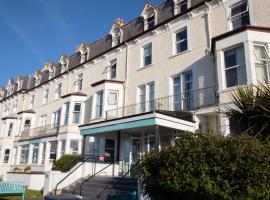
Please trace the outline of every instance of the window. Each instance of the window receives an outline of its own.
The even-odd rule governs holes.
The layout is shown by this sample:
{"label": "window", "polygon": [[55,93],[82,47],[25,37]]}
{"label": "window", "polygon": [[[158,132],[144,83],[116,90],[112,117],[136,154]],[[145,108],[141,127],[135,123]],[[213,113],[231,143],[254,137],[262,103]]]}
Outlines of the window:
{"label": "window", "polygon": [[145,67],[152,64],[152,45],[151,43],[149,44],[144,47],[143,48],[143,67]]}
{"label": "window", "polygon": [[61,153],[60,151],[61,155],[60,157],[64,155],[65,153],[66,142],[67,141],[63,140],[61,142]]}
{"label": "window", "polygon": [[[54,76],[54,69],[52,68],[50,69],[49,70],[49,79],[52,79]],[[62,68],[61,71],[62,73]]]}
{"label": "window", "polygon": [[56,160],[57,148],[57,141],[54,141],[50,142],[51,146],[50,153],[50,157],[49,158],[51,161]]}
{"label": "window", "polygon": [[180,111],[181,109],[181,79],[179,74],[178,76],[174,77],[173,80],[173,107],[174,111]]}
{"label": "window", "polygon": [[184,73],[184,103],[185,109],[189,109],[188,110],[192,108],[193,104],[193,96],[192,92],[193,82],[193,78],[192,71],[187,71],[189,72]]}
{"label": "window", "polygon": [[35,86],[39,85],[41,80],[41,76],[39,75],[35,77]]}
{"label": "window", "polygon": [[175,34],[175,50],[176,54],[186,51],[188,49],[187,34],[187,28],[184,29],[180,31]]}
{"label": "window", "polygon": [[153,81],[152,83],[150,83],[148,84],[149,90],[149,110],[151,111],[155,110],[155,85]]}
{"label": "window", "polygon": [[29,108],[32,109],[35,102],[35,96],[33,94],[30,98],[30,101]]}
{"label": "window", "polygon": [[29,145],[23,145],[21,150],[20,159],[20,163],[23,164],[27,164],[28,160],[29,149]]}
{"label": "window", "polygon": [[67,125],[69,120],[69,111],[70,103],[68,102],[64,104],[65,109],[64,118],[64,124]]}
{"label": "window", "polygon": [[10,150],[11,149],[6,149],[4,153],[4,163],[8,163],[9,162]]}
{"label": "window", "polygon": [[115,79],[117,74],[117,63],[116,62],[118,61],[115,60],[111,62],[110,71],[110,79]]}
{"label": "window", "polygon": [[53,113],[53,119],[52,117],[53,123],[53,128],[56,128],[60,126],[61,120],[61,109],[57,110],[57,111]]}
{"label": "window", "polygon": [[62,83],[58,83],[56,87],[55,94],[55,99],[57,99],[61,98],[61,97]]}
{"label": "window", "polygon": [[35,144],[33,144],[33,148],[32,161],[33,164],[37,164],[38,162],[38,158],[39,148],[39,144],[37,143]]}
{"label": "window", "polygon": [[65,73],[63,72],[67,71],[67,63],[63,63],[61,66],[61,73]]}
{"label": "window", "polygon": [[43,105],[48,103],[48,101],[49,89],[46,89],[43,94]]}
{"label": "window", "polygon": [[245,1],[237,4],[232,7],[231,8],[231,15],[230,19],[232,28],[233,30],[241,27],[246,25],[250,25],[250,21],[249,12],[248,2],[246,1]]}
{"label": "window", "polygon": [[78,124],[80,123],[81,109],[81,103],[75,103],[73,113],[73,123]]}
{"label": "window", "polygon": [[108,104],[111,105],[117,105],[118,101],[118,93],[116,92],[109,92]]}
{"label": "window", "polygon": [[71,140],[70,145],[70,153],[73,154],[78,154],[79,148],[78,141],[76,140]]}
{"label": "window", "polygon": [[116,46],[121,43],[121,32],[119,28],[117,27],[115,27],[112,34],[112,47]]}
{"label": "window", "polygon": [[95,117],[102,117],[103,111],[103,91],[101,91],[97,93],[96,96],[96,110]]}
{"label": "window", "polygon": [[254,45],[255,61],[256,73],[257,81],[261,83],[269,83],[269,65],[270,59],[269,52],[266,46],[267,45],[256,44]]}
{"label": "window", "polygon": [[41,163],[44,164],[45,162],[46,148],[46,143],[39,143],[42,144],[43,147],[42,152],[42,156]]}
{"label": "window", "polygon": [[226,85],[227,87],[231,87],[239,85],[243,85],[247,83],[246,73],[245,62],[245,58],[243,45],[226,51],[224,52],[225,60],[225,67]]}
{"label": "window", "polygon": [[145,21],[145,30],[147,30],[153,28],[155,25],[155,15],[153,12],[152,16],[148,17]]}
{"label": "window", "polygon": [[40,117],[39,126],[40,127],[45,127],[46,125],[47,115],[44,115]]}
{"label": "window", "polygon": [[141,85],[140,87],[139,85],[139,112],[145,112],[146,96],[146,87],[145,85]]}
{"label": "window", "polygon": [[181,1],[178,0],[175,4],[175,14],[177,14],[185,12],[188,8],[188,4],[187,0],[179,0]]}
{"label": "window", "polygon": [[6,136],[10,137],[12,135],[13,131],[14,123],[11,123],[9,124],[8,135]]}
{"label": "window", "polygon": [[83,74],[79,74],[76,78],[76,80],[74,84],[75,88],[76,93],[77,91],[81,91],[82,89],[83,78]]}

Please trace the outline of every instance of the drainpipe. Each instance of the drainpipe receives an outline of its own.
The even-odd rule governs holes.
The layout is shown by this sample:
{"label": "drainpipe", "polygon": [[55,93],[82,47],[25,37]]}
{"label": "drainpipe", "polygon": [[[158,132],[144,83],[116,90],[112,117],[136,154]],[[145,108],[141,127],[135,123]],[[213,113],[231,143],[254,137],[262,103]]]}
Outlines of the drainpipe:
{"label": "drainpipe", "polygon": [[125,78],[124,87],[123,102],[123,109],[122,113],[123,111],[123,117],[125,112],[124,108],[126,104],[126,89],[127,85],[128,69],[128,44],[127,42],[125,43],[126,47],[126,56],[125,71]]}

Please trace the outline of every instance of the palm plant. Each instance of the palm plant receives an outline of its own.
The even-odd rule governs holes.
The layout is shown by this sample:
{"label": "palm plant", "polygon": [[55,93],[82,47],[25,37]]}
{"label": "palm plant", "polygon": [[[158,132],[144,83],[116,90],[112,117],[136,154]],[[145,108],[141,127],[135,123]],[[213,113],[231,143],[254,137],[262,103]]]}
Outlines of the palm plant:
{"label": "palm plant", "polygon": [[236,91],[232,94],[232,100],[233,104],[227,107],[226,114],[230,117],[230,121],[234,124],[234,128],[233,132],[237,134],[246,133],[255,136],[261,136],[266,139],[270,134],[270,85],[265,84],[261,84],[257,86],[250,86],[238,87]]}

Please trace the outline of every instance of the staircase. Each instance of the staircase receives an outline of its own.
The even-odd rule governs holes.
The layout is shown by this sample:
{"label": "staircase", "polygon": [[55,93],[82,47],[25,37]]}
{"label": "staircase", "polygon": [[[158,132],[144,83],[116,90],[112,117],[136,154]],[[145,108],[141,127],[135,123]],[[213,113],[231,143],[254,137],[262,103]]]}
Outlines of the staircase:
{"label": "staircase", "polygon": [[[129,200],[133,200],[137,199],[138,181],[136,178],[132,178],[124,177],[126,178],[117,177],[113,177],[97,176],[93,178],[88,180],[87,180],[82,184],[81,183],[83,182],[80,181],[63,189],[62,192],[64,194],[68,194],[81,195],[84,198],[82,199],[89,200],[98,200],[96,199],[103,200],[120,200],[124,199]],[[82,186],[81,190],[81,194],[80,193],[80,188]]]}

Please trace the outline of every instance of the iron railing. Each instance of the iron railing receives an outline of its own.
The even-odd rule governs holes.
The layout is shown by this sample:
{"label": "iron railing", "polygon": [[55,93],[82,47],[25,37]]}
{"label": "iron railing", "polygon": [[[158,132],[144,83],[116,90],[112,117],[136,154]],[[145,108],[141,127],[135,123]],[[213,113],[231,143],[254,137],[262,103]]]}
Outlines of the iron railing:
{"label": "iron railing", "polygon": [[53,125],[48,125],[31,129],[26,129],[21,132],[20,140],[23,140],[35,138],[40,138],[52,135],[57,135],[59,132],[59,128],[60,128],[59,124],[51,124]]}
{"label": "iron railing", "polygon": [[190,111],[209,106],[216,105],[218,101],[218,97],[215,85],[210,87],[200,89],[177,94],[169,96],[164,97],[150,101],[148,101],[128,106],[110,110],[106,111],[106,120],[118,118],[135,115],[157,110],[164,111],[176,111],[174,112],[183,111]]}

